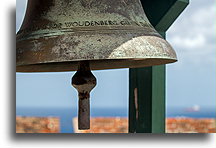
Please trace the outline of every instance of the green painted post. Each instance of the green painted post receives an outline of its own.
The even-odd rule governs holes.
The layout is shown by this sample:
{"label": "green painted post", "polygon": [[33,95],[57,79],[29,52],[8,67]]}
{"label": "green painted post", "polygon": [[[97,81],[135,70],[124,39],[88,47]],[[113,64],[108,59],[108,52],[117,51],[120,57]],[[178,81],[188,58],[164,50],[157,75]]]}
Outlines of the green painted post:
{"label": "green painted post", "polygon": [[[165,112],[166,108],[165,103],[165,89],[166,65],[161,65],[159,66],[155,66],[151,67],[130,69],[129,72],[129,133],[165,133]],[[186,7],[189,3],[189,0],[141,0],[146,14],[152,24],[163,37],[165,37],[165,32]]]}
{"label": "green painted post", "polygon": [[161,65],[163,66],[158,66],[143,68],[130,69],[129,71],[130,79],[130,84],[129,115],[129,132],[132,133],[136,132],[139,133],[139,132],[144,133],[164,133],[165,131],[165,65]]}

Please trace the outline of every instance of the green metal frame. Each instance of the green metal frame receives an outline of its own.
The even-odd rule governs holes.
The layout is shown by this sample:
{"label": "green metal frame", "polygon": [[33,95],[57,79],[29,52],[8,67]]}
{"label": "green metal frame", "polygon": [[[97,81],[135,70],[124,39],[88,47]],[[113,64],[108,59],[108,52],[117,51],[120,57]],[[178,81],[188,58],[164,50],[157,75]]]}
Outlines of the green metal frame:
{"label": "green metal frame", "polygon": [[[165,64],[160,66],[156,66],[143,68],[139,68],[129,69],[129,133],[165,133],[165,115],[166,109],[165,98],[166,68]],[[165,33],[167,30],[182,12],[186,7],[189,3],[189,0],[141,0],[143,6],[146,14],[148,18],[151,23],[161,35],[165,38]]]}

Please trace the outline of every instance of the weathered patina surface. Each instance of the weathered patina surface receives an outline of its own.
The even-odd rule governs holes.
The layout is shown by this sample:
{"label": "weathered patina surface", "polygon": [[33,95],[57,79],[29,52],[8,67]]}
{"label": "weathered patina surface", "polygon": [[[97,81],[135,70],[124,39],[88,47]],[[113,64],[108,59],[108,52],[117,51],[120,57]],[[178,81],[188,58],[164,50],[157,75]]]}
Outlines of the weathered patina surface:
{"label": "weathered patina surface", "polygon": [[45,72],[68,71],[77,70],[78,65],[78,61],[88,60],[92,70],[100,69],[123,68],[129,68],[140,67],[164,64],[174,62],[176,61],[176,54],[172,48],[155,30],[149,22],[145,14],[139,0],[71,0],[29,0],[27,11],[23,25],[17,35],[17,72]]}

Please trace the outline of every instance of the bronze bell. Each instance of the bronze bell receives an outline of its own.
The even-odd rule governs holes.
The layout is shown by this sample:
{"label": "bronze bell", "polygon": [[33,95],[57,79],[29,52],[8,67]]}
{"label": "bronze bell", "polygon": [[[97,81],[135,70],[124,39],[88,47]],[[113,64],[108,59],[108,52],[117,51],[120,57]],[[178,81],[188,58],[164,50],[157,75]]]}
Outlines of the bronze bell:
{"label": "bronze bell", "polygon": [[17,72],[47,72],[70,71],[77,70],[78,61],[89,60],[90,66],[92,70],[120,68],[129,68],[149,66],[170,63],[176,61],[176,55],[172,48],[156,31],[149,22],[143,10],[140,0],[29,0],[28,3],[26,15],[20,30],[17,35]]}
{"label": "bronze bell", "polygon": [[[17,35],[16,40],[17,44],[16,49],[17,72],[49,72],[72,71],[79,69],[79,71],[86,71],[90,75],[83,76],[90,78],[84,80],[90,84],[91,79],[91,88],[89,91],[96,85],[96,79],[91,75],[90,70],[96,70],[120,68],[132,68],[150,66],[171,63],[177,61],[175,52],[167,41],[165,41],[151,25],[146,16],[142,7],[140,0],[29,0],[28,2],[26,15],[23,23]],[[73,84],[77,89],[82,90],[78,85],[80,82],[79,76],[83,73],[79,72],[80,75],[76,75],[77,79],[73,78]],[[86,94],[86,99],[90,96]]]}

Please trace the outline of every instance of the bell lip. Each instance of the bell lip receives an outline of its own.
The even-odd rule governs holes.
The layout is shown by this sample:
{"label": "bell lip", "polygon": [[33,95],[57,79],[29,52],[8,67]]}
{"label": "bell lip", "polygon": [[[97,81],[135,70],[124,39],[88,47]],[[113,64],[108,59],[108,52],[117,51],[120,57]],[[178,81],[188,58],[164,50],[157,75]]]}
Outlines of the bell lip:
{"label": "bell lip", "polygon": [[[89,49],[84,55],[78,51],[72,56],[66,56],[67,52],[75,51],[74,50],[76,46],[77,49],[81,49],[77,44],[71,49],[62,54],[60,50],[61,44],[68,45],[64,47],[70,47],[71,42],[75,42],[77,40],[70,40],[75,38],[77,36],[73,34],[67,34],[63,35],[55,36],[51,38],[39,38],[34,40],[18,41],[17,48],[17,72],[52,72],[77,71],[77,63],[82,60],[83,61],[87,60],[90,61],[91,69],[94,70],[112,69],[127,68],[146,67],[156,65],[160,65],[170,63],[177,61],[176,54],[170,44],[165,40],[156,32],[148,34],[141,32],[114,32],[106,34],[104,33],[99,33],[99,34],[95,32],[90,34],[86,33],[84,34],[80,34],[76,39],[86,47],[82,49],[85,49]],[[94,48],[87,46],[93,41],[98,41],[96,44],[94,44]],[[107,43],[98,40],[103,40],[109,40]],[[62,41],[59,43],[53,42],[55,41]],[[146,44],[149,47],[146,50]],[[93,49],[97,46],[97,50]],[[105,52],[102,50],[106,48]],[[114,44],[111,47],[110,44]],[[47,49],[47,44],[49,46]],[[114,63],[109,63],[114,61]]]}
{"label": "bell lip", "polygon": [[[159,36],[154,36],[150,35],[146,36],[141,33],[141,35],[136,33],[133,35],[128,35],[130,36],[126,41],[126,47],[124,44],[117,42],[117,48],[111,49],[111,53],[105,55],[102,53],[98,53],[101,55],[97,57],[79,56],[82,55],[78,52],[76,53],[78,57],[74,56],[74,57],[65,58],[59,57],[54,57],[59,54],[53,54],[50,49],[34,50],[32,45],[27,47],[26,44],[23,44],[25,51],[19,50],[23,48],[18,44],[17,53],[17,72],[47,72],[52,71],[50,72],[67,71],[76,71],[76,64],[78,61],[85,60],[92,61],[92,63],[99,63],[100,67],[93,64],[92,69],[94,70],[107,69],[128,68],[143,67],[171,63],[176,61],[176,53],[168,42]],[[134,43],[137,43],[148,40],[150,39],[150,41],[158,40],[160,46],[156,47],[155,43],[150,43],[151,47],[146,54],[141,51],[146,51],[145,47],[138,45],[134,46]],[[48,56],[45,58],[39,57],[44,54],[39,51],[43,51]],[[114,37],[128,37],[123,34],[118,34]],[[126,61],[129,60],[133,63],[126,63],[120,62],[119,66],[119,61]],[[117,59],[118,62],[109,63]],[[154,50],[161,50],[155,53],[154,54]],[[109,46],[106,42],[105,47]],[[107,61],[102,63],[101,65],[101,61]],[[59,68],[55,69],[55,65]],[[63,65],[63,67],[58,67],[60,65]],[[134,41],[137,38],[138,42]],[[106,65],[104,68],[102,64]],[[50,69],[49,71],[43,69]],[[154,62],[148,62],[152,60]],[[140,61],[138,62],[134,62],[132,61]],[[112,65],[116,63],[118,65]],[[46,44],[45,40],[43,43]],[[69,66],[70,68],[64,67]],[[101,50],[96,51],[102,51],[102,47]],[[149,61],[146,63],[144,62]]]}
{"label": "bell lip", "polygon": [[[154,66],[168,64],[173,63],[178,61],[177,58],[160,58],[156,57],[158,58],[147,58],[143,59],[129,58],[113,59],[109,59],[101,60],[102,59],[96,60],[82,60],[78,61],[54,62],[44,63],[25,65],[17,65],[16,68],[16,72],[23,73],[30,73],[35,72],[33,73],[42,72],[62,72],[77,71],[79,61],[89,61],[91,70],[104,70],[113,69],[132,68],[137,68]],[[114,64],[110,64],[111,61]]]}

